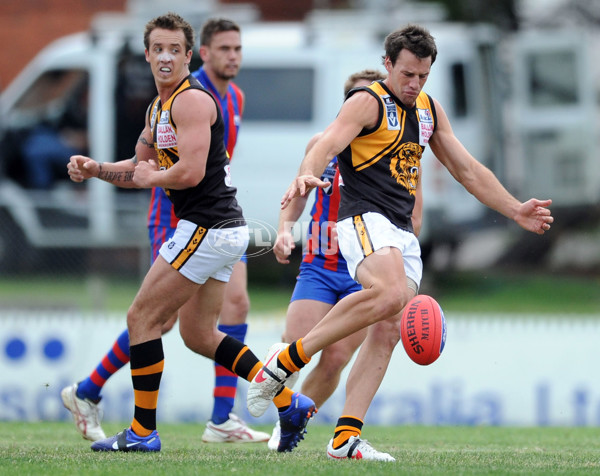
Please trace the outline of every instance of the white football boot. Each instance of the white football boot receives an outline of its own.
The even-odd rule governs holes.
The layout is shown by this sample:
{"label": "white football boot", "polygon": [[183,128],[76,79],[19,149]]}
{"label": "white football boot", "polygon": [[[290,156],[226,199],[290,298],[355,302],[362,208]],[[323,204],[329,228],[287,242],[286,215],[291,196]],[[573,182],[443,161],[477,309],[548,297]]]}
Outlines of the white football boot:
{"label": "white football boot", "polygon": [[276,451],[278,450],[281,432],[280,421],[278,420],[275,425],[273,429],[272,434],[267,444],[269,450]]}
{"label": "white football boot", "polygon": [[88,399],[81,399],[76,395],[78,384],[76,383],[62,389],[61,394],[61,398],[65,407],[72,413],[76,428],[86,440],[95,441],[107,438],[100,425],[101,415],[99,404]]}
{"label": "white football boot", "polygon": [[285,386],[287,376],[284,370],[277,367],[277,358],[280,352],[289,345],[281,342],[270,346],[263,366],[256,375],[248,387],[247,394],[247,406],[250,414],[254,417],[259,417],[263,415],[271,403],[276,394]]}
{"label": "white football boot", "polygon": [[202,436],[202,441],[208,443],[248,443],[267,442],[271,436],[267,433],[251,429],[244,421],[234,414],[230,412],[228,420],[221,424],[216,424],[211,421],[207,423],[205,430]]}
{"label": "white football boot", "polygon": [[385,461],[392,462],[396,460],[390,454],[377,451],[369,444],[367,440],[363,440],[353,435],[344,445],[337,449],[333,449],[333,439],[331,439],[327,447],[327,456],[331,459],[359,459],[377,461]]}

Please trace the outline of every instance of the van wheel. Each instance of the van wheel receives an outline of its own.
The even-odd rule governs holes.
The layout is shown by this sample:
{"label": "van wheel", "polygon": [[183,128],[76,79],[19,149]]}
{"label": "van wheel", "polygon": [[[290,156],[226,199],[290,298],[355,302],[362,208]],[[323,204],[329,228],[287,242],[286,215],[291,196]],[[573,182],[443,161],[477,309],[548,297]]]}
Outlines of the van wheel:
{"label": "van wheel", "polygon": [[4,209],[0,209],[0,275],[15,274],[30,271],[34,261],[31,247],[26,238],[23,232],[16,224],[8,212]]}

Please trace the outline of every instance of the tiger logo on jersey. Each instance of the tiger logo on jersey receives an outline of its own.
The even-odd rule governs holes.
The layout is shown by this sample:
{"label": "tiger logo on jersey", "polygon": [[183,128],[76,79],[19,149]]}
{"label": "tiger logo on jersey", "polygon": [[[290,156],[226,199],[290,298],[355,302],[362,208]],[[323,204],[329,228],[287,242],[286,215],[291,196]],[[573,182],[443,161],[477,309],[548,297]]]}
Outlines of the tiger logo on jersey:
{"label": "tiger logo on jersey", "polygon": [[393,178],[395,178],[396,182],[402,186],[413,196],[415,195],[419,178],[419,168],[423,150],[421,146],[415,143],[409,142],[403,144],[399,147],[391,158],[390,165],[390,171]]}
{"label": "tiger logo on jersey", "polygon": [[[158,162],[158,166],[159,170],[166,170],[173,166],[173,161],[165,151],[161,149],[156,149]],[[170,197],[170,190],[165,188],[164,189],[166,195]]]}
{"label": "tiger logo on jersey", "polygon": [[164,150],[159,149],[155,151],[157,152],[158,166],[159,170],[166,170],[172,167],[174,164],[173,160],[171,158]]}

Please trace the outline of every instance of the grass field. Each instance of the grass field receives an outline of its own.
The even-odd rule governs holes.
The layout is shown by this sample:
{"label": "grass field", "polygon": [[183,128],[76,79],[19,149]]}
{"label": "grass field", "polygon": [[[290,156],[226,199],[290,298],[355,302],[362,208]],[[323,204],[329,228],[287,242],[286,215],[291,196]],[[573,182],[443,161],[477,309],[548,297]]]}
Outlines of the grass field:
{"label": "grass field", "polygon": [[[436,275],[426,275],[422,290],[436,298],[447,312],[518,313],[554,314],[566,313],[600,314],[600,277],[556,276],[550,273],[542,274],[502,274],[482,271],[470,273],[447,273]],[[86,311],[125,311],[134,297],[140,282],[135,280],[102,279],[97,277],[73,278],[41,277],[0,279],[0,308],[81,310]],[[257,283],[250,279],[251,313],[279,313],[284,314],[292,291],[293,284],[286,286]]]}
{"label": "grass field", "polygon": [[[240,445],[212,445],[199,442],[204,425],[161,425],[159,429],[163,446],[162,452],[155,454],[94,453],[89,448],[89,443],[79,437],[70,423],[0,423],[0,475],[102,475],[115,474],[131,476],[144,474],[172,476],[192,474],[217,475],[233,474],[272,475],[399,475],[510,474],[543,475],[554,474],[571,475],[600,473],[600,430],[588,428],[511,428],[489,427],[366,427],[363,435],[378,449],[391,453],[398,460],[393,463],[354,461],[331,461],[325,457],[325,446],[333,430],[328,426],[310,425],[307,437],[292,454],[271,453],[264,444]],[[117,432],[124,427],[106,424],[106,432]]]}

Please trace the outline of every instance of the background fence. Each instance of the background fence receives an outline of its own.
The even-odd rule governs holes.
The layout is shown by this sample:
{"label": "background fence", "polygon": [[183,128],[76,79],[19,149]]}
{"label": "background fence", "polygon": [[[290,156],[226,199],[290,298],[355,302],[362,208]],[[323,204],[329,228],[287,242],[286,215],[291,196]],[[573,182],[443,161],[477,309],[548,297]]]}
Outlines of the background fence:
{"label": "background fence", "polygon": [[[596,377],[600,351],[597,345],[600,322],[590,316],[558,316],[548,319],[530,315],[447,315],[448,336],[443,355],[432,366],[422,367],[409,360],[401,345],[397,346],[385,378],[366,417],[368,424],[567,426],[600,426],[600,383]],[[124,315],[110,314],[2,312],[0,316],[0,420],[51,421],[72,418],[62,405],[59,394],[62,387],[87,377],[124,327]],[[163,422],[206,421],[212,409],[213,362],[192,353],[184,346],[176,328],[164,337],[165,367],[160,393],[158,417]],[[104,421],[128,421],[132,416],[133,398],[129,369],[127,365],[107,382],[103,395]],[[281,316],[251,315],[247,342],[261,358],[272,343],[279,341],[284,322]],[[344,383],[320,410],[316,423],[334,423],[343,407]],[[252,420],[245,407],[246,384],[241,382],[236,403],[236,412],[248,421]],[[273,406],[258,422],[275,422],[276,413]],[[312,369],[312,361],[300,378]]]}

